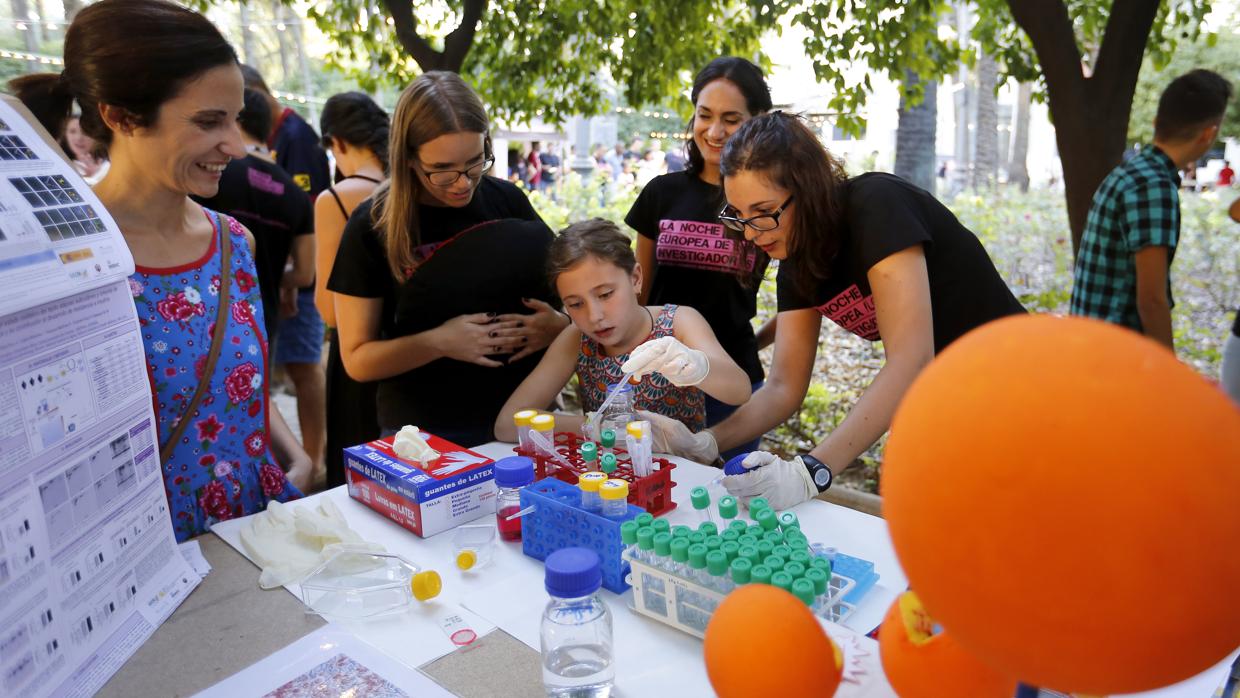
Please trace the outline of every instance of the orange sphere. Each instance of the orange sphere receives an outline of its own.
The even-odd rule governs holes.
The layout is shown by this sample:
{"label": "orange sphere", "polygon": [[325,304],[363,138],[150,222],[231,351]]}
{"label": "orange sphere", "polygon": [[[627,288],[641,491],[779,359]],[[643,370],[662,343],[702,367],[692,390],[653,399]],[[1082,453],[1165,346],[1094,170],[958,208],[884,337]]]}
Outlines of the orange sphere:
{"label": "orange sphere", "polygon": [[780,696],[784,698],[828,698],[836,693],[842,670],[842,656],[805,604],[786,591],[764,584],[743,586],[729,594],[715,611],[705,633],[704,644],[705,663],[710,681],[719,698],[752,698],[756,696]]}
{"label": "orange sphere", "polygon": [[1220,391],[1157,344],[1133,332],[1092,320],[1031,315],[1009,318],[983,326],[955,342],[920,375],[897,410],[885,455],[882,481],[884,511],[899,561],[926,608],[962,646],[1001,672],[1031,684],[1068,692],[1103,694],[1143,691],[1183,680],[1217,663],[1240,642],[1240,556],[1230,554],[1240,537],[1240,412]]}
{"label": "orange sphere", "polygon": [[1006,679],[957,644],[946,632],[932,633],[932,621],[913,592],[906,592],[893,603],[884,620],[879,633],[879,643],[884,674],[900,698],[940,698],[944,696],[966,696],[972,698],[1012,698],[1017,682],[1013,679]]}

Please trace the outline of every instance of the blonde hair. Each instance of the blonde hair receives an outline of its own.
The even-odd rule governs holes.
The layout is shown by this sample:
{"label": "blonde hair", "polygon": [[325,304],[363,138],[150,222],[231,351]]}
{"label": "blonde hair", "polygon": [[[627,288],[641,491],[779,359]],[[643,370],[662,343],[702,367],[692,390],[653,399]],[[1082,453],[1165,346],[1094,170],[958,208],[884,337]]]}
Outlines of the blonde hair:
{"label": "blonde hair", "polygon": [[463,132],[480,133],[485,135],[485,155],[489,156],[492,150],[489,132],[489,122],[481,99],[455,72],[431,71],[420,76],[403,91],[398,101],[392,118],[389,147],[390,178],[378,187],[373,195],[372,222],[383,237],[390,271],[398,281],[403,281],[418,262],[413,251],[421,244],[418,214],[419,199],[425,187],[414,169],[420,146],[443,135]]}

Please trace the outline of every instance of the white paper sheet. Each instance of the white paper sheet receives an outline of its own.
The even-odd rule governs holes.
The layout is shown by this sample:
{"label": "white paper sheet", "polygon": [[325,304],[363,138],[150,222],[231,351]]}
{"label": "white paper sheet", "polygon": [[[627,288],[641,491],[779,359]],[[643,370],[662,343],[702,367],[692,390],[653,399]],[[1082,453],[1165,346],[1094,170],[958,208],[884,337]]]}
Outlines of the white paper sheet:
{"label": "white paper sheet", "polygon": [[199,694],[195,698],[234,698],[238,696],[262,696],[266,698],[298,698],[314,696],[366,696],[370,698],[448,698],[453,695],[425,675],[396,661],[363,642],[340,626],[329,624]]}
{"label": "white paper sheet", "polygon": [[182,556],[193,570],[200,578],[204,578],[209,574],[212,569],[211,565],[205,558],[202,553],[199,541],[195,539],[180,544],[178,548]]}
{"label": "white paper sheet", "polygon": [[46,131],[26,121],[27,112],[9,97],[0,101],[0,316],[127,278],[134,270],[134,261],[113,219],[84,181],[46,139]]}
{"label": "white paper sheet", "polygon": [[[100,688],[201,580],[176,549],[158,458],[154,416],[137,316],[125,279],[134,266],[117,228],[81,180],[6,101],[0,101],[0,694],[29,697],[90,695]],[[72,224],[63,239],[52,240],[35,214],[56,211],[62,226],[66,210],[90,206],[102,230]],[[28,201],[16,184],[37,195]]]}

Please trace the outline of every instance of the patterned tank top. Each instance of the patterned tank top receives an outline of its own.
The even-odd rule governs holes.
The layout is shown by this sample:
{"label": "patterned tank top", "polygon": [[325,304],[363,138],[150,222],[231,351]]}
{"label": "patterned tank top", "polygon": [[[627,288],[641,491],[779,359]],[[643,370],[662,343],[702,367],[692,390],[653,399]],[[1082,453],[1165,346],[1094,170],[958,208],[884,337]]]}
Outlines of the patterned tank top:
{"label": "patterned tank top", "polygon": [[[209,352],[216,322],[221,283],[230,283],[230,307],[222,348],[207,391],[189,424],[168,461],[162,464],[165,487],[178,542],[206,532],[212,523],[264,510],[269,500],[287,501],[301,496],[278,466],[269,445],[267,371],[268,351],[255,265],[242,227],[235,220],[206,211],[216,230],[206,253],[196,261],[169,269],[138,266],[129,283],[139,318],[161,445],[168,439],[195,392]],[[231,269],[222,272],[221,234],[231,234]]]}
{"label": "patterned tank top", "polygon": [[[649,411],[677,419],[695,433],[705,427],[705,411],[704,394],[697,387],[680,387],[673,385],[661,374],[653,373],[643,377],[641,383],[633,387],[633,402],[635,409]],[[605,398],[608,388],[621,380],[624,374],[620,367],[629,357],[628,353],[609,357],[598,343],[583,333],[576,369],[580,385],[580,398],[584,411],[596,411]],[[653,329],[643,342],[673,334],[673,323],[678,305],[665,304],[654,319]]]}

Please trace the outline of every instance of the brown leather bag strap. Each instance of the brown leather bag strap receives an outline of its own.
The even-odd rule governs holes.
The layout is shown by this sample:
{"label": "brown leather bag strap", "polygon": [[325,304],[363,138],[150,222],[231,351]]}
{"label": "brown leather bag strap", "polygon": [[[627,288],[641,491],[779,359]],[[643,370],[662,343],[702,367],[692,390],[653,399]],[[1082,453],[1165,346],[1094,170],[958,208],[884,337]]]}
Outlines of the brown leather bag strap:
{"label": "brown leather bag strap", "polygon": [[220,237],[221,257],[220,290],[218,296],[219,303],[214,332],[202,375],[200,379],[195,393],[177,422],[167,441],[160,447],[160,464],[166,464],[207,392],[213,376],[215,367],[223,346],[230,311],[231,261],[231,234],[220,215],[213,212]]}

